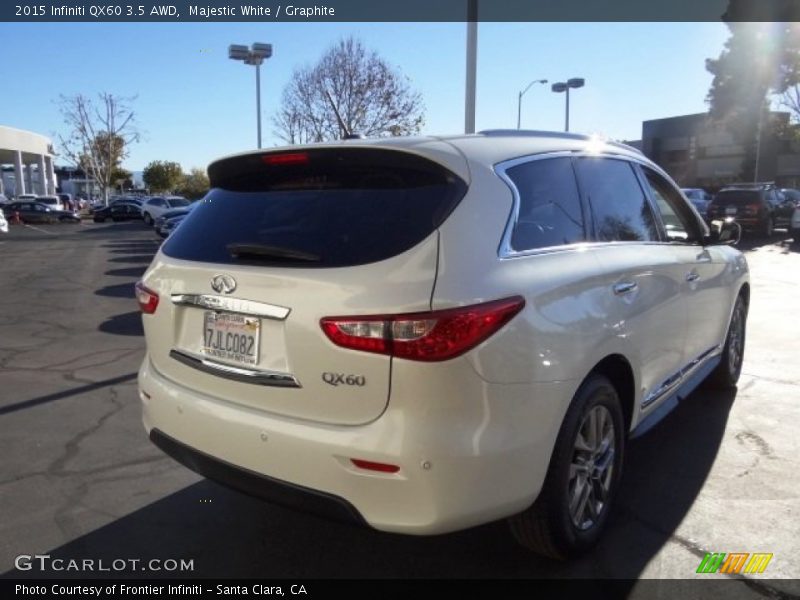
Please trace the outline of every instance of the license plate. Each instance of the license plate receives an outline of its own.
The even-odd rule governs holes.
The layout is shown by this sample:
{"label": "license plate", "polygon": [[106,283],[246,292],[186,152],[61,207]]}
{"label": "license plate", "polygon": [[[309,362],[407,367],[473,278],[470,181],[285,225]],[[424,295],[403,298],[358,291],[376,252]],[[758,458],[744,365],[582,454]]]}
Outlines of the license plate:
{"label": "license plate", "polygon": [[733,215],[737,214],[737,208],[733,207],[727,207],[725,213],[727,215]]}
{"label": "license plate", "polygon": [[257,365],[261,322],[259,318],[230,313],[219,313],[212,311],[206,311],[204,315],[203,339],[202,350],[204,355],[234,364]]}

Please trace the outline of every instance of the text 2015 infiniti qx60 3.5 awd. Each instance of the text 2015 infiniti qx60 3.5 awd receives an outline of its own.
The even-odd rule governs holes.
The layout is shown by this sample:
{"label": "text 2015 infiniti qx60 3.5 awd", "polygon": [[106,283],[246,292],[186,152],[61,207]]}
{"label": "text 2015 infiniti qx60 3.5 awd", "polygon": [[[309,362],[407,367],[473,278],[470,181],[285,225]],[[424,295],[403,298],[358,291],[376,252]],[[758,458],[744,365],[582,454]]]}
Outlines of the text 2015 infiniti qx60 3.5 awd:
{"label": "text 2015 infiniti qx60 3.5 awd", "polygon": [[564,559],[588,549],[601,534],[617,491],[627,440],[708,377],[721,386],[734,386],[741,370],[750,288],[747,261],[731,244],[739,238],[736,224],[715,222],[710,230],[663,170],[629,147],[576,135],[491,131],[467,136],[361,140],[261,151],[224,158],[209,166],[212,191],[164,244],[137,288],[148,348],[138,379],[146,429],[155,444],[193,470],[245,492],[308,510],[350,518],[384,531],[433,535],[508,517],[517,540],[539,552]]}

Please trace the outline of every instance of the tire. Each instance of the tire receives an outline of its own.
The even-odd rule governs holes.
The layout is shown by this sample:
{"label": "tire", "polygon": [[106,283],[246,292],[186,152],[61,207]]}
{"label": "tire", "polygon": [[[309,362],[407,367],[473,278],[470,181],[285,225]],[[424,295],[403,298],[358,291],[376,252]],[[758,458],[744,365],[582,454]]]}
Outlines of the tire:
{"label": "tire", "polygon": [[[602,534],[619,484],[624,452],[624,421],[619,397],[615,388],[605,376],[592,374],[584,381],[572,400],[559,432],[543,487],[534,504],[525,511],[509,519],[510,528],[517,541],[525,547],[539,554],[562,560],[583,554],[594,546]],[[585,510],[570,510],[570,500],[581,497],[579,486],[582,479],[588,498],[582,502]],[[590,427],[593,417],[605,433],[599,443],[592,439]],[[603,503],[596,497],[598,493],[605,496]],[[585,512],[594,506],[595,514]],[[588,474],[585,466],[589,461]],[[596,446],[593,452],[589,446]]]}
{"label": "tire", "polygon": [[144,223],[147,225],[153,225],[153,220],[149,213],[145,213],[143,216]]}
{"label": "tire", "polygon": [[791,229],[790,231],[790,235],[791,235],[793,239],[793,243],[798,246],[800,246],[800,229]]}
{"label": "tire", "polygon": [[747,307],[741,295],[736,300],[729,325],[728,332],[719,364],[711,374],[708,381],[715,387],[722,389],[730,389],[735,387],[740,376],[745,346]]}
{"label": "tire", "polygon": [[762,235],[767,238],[772,238],[774,231],[774,223],[773,218],[769,216],[762,227]]}

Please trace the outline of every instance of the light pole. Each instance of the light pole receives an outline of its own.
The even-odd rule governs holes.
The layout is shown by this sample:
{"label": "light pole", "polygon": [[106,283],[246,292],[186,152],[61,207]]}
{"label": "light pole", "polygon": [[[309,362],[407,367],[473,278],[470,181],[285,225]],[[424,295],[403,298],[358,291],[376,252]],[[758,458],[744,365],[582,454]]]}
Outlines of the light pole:
{"label": "light pole", "polygon": [[518,97],[518,110],[517,129],[519,130],[521,127],[521,103],[523,95],[536,83],[544,84],[548,83],[548,79],[537,79],[528,84],[528,86],[523,90],[519,92]]}
{"label": "light pole", "polygon": [[569,133],[569,114],[570,110],[569,93],[570,88],[579,88],[584,86],[585,82],[584,78],[572,78],[564,82],[558,82],[551,85],[551,90],[557,93],[566,92],[566,98],[565,131]]}
{"label": "light pole", "polygon": [[476,92],[477,58],[478,16],[478,0],[468,0],[467,11],[466,67],[465,112],[465,134],[475,133]]}
{"label": "light pole", "polygon": [[757,183],[759,180],[759,171],[760,161],[761,147],[762,127],[762,123],[764,111],[762,106],[759,110],[759,117],[757,126],[756,143],[755,165],[754,172],[754,183]]}
{"label": "light pole", "polygon": [[249,65],[256,66],[256,99],[257,121],[257,135],[258,147],[260,150],[262,146],[261,125],[261,109],[260,86],[260,67],[264,60],[272,57],[272,44],[254,43],[250,48],[244,45],[229,45],[229,58],[235,60],[240,60]]}

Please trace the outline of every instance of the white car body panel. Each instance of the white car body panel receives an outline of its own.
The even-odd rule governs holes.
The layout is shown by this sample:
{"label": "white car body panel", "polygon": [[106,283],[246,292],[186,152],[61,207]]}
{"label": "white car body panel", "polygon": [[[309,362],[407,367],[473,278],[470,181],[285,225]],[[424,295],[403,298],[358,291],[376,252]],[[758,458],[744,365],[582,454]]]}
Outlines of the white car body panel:
{"label": "white car body panel", "polygon": [[[630,363],[634,385],[627,409],[629,432],[670,398],[668,393],[703,365],[692,363],[702,354],[704,363],[720,355],[736,295],[748,282],[747,263],[733,247],[685,245],[664,242],[582,243],[511,257],[499,256],[502,238],[514,206],[514,194],[494,170],[500,162],[545,152],[608,152],[634,162],[647,162],[637,151],[578,139],[508,134],[504,137],[468,136],[358,140],[284,149],[363,147],[404,150],[445,166],[469,185],[466,195],[439,228],[414,247],[390,259],[357,267],[301,269],[210,264],[174,259],[160,250],[142,281],[161,298],[155,314],[142,316],[149,350],[138,375],[145,427],[230,465],[339,498],[353,506],[368,524],[380,530],[417,534],[433,534],[457,530],[515,514],[532,505],[542,486],[562,421],[581,382],[604,358],[619,357]],[[385,314],[445,309],[516,296],[525,297],[525,308],[499,331],[463,355],[442,362],[426,363],[345,349],[333,344],[321,331],[320,319],[327,316]],[[171,349],[195,355],[200,351],[203,308],[175,305],[173,295],[212,294],[211,278],[220,272],[233,276],[239,284],[231,297],[290,309],[285,319],[262,319],[260,367],[295,377],[301,388],[259,387],[204,373],[170,358]],[[328,386],[320,376],[326,371],[364,375],[365,386]],[[351,457],[399,466],[397,473],[370,472],[352,466]],[[615,285],[626,282],[637,284],[630,294],[615,294]]]}

